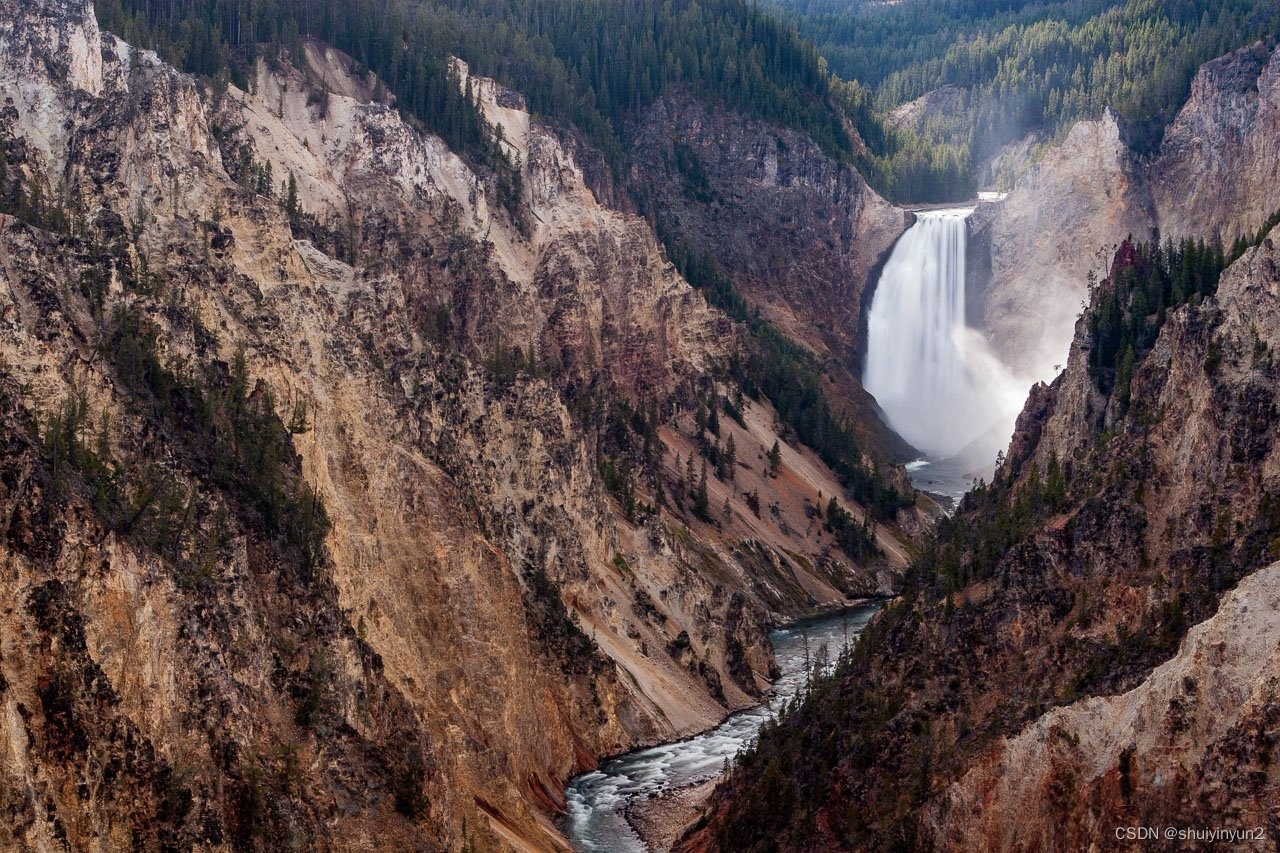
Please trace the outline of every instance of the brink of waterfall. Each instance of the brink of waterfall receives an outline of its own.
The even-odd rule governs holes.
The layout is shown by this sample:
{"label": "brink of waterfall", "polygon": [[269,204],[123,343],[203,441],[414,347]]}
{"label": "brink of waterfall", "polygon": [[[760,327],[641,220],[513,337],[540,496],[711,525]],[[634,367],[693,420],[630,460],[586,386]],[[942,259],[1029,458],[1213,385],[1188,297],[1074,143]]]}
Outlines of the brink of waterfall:
{"label": "brink of waterfall", "polygon": [[982,334],[965,323],[966,220],[972,208],[922,212],[896,245],[884,269],[874,295],[869,316],[864,386],[876,399],[890,426],[932,461],[962,456],[966,465],[988,477],[997,452],[1007,444],[1026,391],[991,350]]}

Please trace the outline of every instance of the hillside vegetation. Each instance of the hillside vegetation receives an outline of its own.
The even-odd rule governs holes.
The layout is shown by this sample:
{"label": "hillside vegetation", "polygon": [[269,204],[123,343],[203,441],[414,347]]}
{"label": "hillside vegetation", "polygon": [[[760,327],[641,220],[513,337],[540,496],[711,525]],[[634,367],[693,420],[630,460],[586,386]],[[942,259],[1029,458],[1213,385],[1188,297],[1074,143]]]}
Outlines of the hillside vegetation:
{"label": "hillside vegetation", "polygon": [[921,128],[925,143],[960,147],[976,166],[992,158],[1005,145],[1035,131],[1048,139],[1065,132],[1076,120],[1095,117],[1109,106],[1128,123],[1134,146],[1141,151],[1152,151],[1187,95],[1194,71],[1208,60],[1259,39],[1273,43],[1280,32],[1280,7],[1265,0],[1067,0],[1056,2],[913,0],[901,3],[841,3],[830,0],[775,0],[775,6],[815,43],[836,74],[867,87],[873,110],[881,114],[947,85],[959,88],[957,108],[926,117]]}
{"label": "hillside vegetation", "polygon": [[301,0],[199,0],[179,6],[160,0],[97,0],[97,10],[104,27],[135,43],[156,47],[175,65],[212,77],[236,73],[263,48],[299,49],[301,36],[313,36],[344,51],[381,77],[405,108],[453,146],[485,159],[491,153],[474,107],[448,71],[447,56],[460,56],[478,73],[494,78],[527,97],[532,113],[556,124],[577,129],[616,166],[624,152],[618,130],[630,114],[653,101],[666,86],[679,85],[732,109],[806,132],[832,156],[849,156],[853,144],[828,99],[827,79],[814,48],[758,9],[739,0],[655,0],[621,4],[567,0],[483,0],[376,0],[305,2]]}

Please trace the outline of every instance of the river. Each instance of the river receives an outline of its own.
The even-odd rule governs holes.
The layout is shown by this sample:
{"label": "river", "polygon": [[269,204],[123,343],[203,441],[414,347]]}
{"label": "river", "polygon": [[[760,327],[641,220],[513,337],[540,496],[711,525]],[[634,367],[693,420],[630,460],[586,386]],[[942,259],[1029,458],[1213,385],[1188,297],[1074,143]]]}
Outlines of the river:
{"label": "river", "polygon": [[846,643],[855,640],[880,605],[868,604],[842,613],[806,620],[771,632],[776,662],[781,673],[768,702],[732,715],[718,727],[688,739],[666,743],[601,761],[599,769],[574,777],[567,790],[567,814],[564,828],[575,850],[615,853],[636,853],[648,849],[625,818],[626,806],[652,795],[716,777],[755,736],[764,722],[802,685],[805,676],[806,638],[810,656],[825,644],[833,661]]}

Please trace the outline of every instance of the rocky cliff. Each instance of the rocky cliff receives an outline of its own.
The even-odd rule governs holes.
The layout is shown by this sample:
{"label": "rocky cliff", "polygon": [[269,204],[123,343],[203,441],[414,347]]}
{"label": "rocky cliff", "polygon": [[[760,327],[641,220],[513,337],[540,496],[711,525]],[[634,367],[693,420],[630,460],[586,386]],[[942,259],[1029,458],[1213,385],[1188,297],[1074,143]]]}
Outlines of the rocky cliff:
{"label": "rocky cliff", "polygon": [[1108,111],[1100,120],[1078,123],[1060,145],[1047,151],[1001,202],[979,204],[969,221],[976,276],[972,276],[968,287],[982,303],[979,322],[1002,359],[1022,378],[1049,379],[1061,368],[1070,345],[1075,319],[1087,298],[1087,275],[1101,268],[1125,234],[1146,235],[1153,217],[1136,159],[1123,141],[1115,117]]}
{"label": "rocky cliff", "polygon": [[[1172,313],[1135,376],[1129,414],[1119,418],[1115,400],[1100,396],[1086,366],[1090,347],[1076,345],[1064,376],[1029,406],[1013,451],[1023,478],[1052,459],[1068,460],[1074,476],[1106,469],[1109,482],[1094,499],[1135,531],[1139,547],[1093,557],[1063,628],[1066,640],[1101,641],[1115,652],[1078,673],[1068,698],[1092,680],[1133,669],[1134,655],[1179,633],[1189,610],[1203,610],[1234,577],[1245,576],[1212,617],[1188,632],[1177,653],[1139,681],[1133,673],[1116,680],[1129,691],[1080,701],[1050,711],[1015,736],[1003,739],[925,810],[930,835],[943,847],[1039,845],[1064,850],[1107,836],[1107,830],[1128,824],[1212,827],[1226,819],[1276,838],[1276,761],[1271,749],[1280,719],[1274,666],[1280,611],[1274,598],[1275,566],[1256,568],[1274,553],[1274,445],[1270,438],[1278,406],[1270,381],[1273,347],[1280,343],[1280,261],[1274,232],[1225,273],[1213,299]],[[1106,452],[1123,456],[1123,467],[1099,465],[1100,437],[1107,428]],[[1069,534],[1081,514],[1058,515],[1047,525]],[[1027,613],[1022,613],[1016,646],[1025,643]],[[1076,539],[1068,551],[1089,551],[1094,544]],[[1024,768],[1013,775],[995,768]]]}
{"label": "rocky cliff", "polygon": [[1176,240],[1187,236],[1218,240],[1228,247],[1237,236],[1252,234],[1266,217],[1280,207],[1280,153],[1274,143],[1280,134],[1280,52],[1258,43],[1203,65],[1193,81],[1189,100],[1167,130],[1158,156],[1147,172],[1156,213],[1156,223],[1163,234]]}
{"label": "rocky cliff", "polygon": [[860,386],[864,310],[875,278],[893,244],[909,225],[911,215],[881,199],[852,166],[828,158],[808,137],[706,106],[678,91],[659,99],[641,115],[631,133],[635,161],[633,181],[642,207],[659,223],[659,230],[673,235],[695,252],[708,254],[733,280],[738,290],[772,322],[826,360],[839,397],[851,401],[868,446],[878,453],[900,456],[908,452],[902,440],[880,425],[873,402]]}
{"label": "rocky cliff", "polygon": [[[1154,827],[1173,819],[1179,828],[1234,831],[1240,847],[1263,849],[1276,826],[1273,748],[1280,703],[1275,674],[1280,668],[1280,563],[1247,576],[1223,601],[1216,615],[1190,630],[1177,655],[1127,693],[1081,701],[1049,712],[1015,737],[1002,742],[994,752],[951,787],[926,817],[931,835],[946,849],[1079,849],[1099,840],[1123,840],[1115,831],[1135,826]],[[1069,801],[1091,803],[1088,808],[1075,807]]]}
{"label": "rocky cliff", "polygon": [[1077,123],[1062,143],[1045,151],[1002,202],[980,204],[971,221],[975,258],[970,288],[983,294],[983,325],[995,348],[1028,379],[1049,380],[1065,360],[1074,319],[1087,298],[1086,273],[1102,274],[1117,243],[1127,235],[1146,240],[1158,228],[1163,238],[1218,240],[1227,247],[1239,236],[1251,236],[1280,204],[1280,163],[1274,142],[1280,132],[1280,54],[1259,44],[1233,52],[1200,68],[1188,100],[1166,132],[1159,151],[1141,159],[1125,143],[1123,130],[1109,112],[1098,120]]}
{"label": "rocky cliff", "polygon": [[857,563],[840,550],[820,515],[840,483],[807,449],[783,445],[776,466],[765,455],[777,437],[767,402],[740,401],[721,419],[713,446],[737,442],[736,464],[713,466],[697,514],[694,471],[712,440],[702,416],[736,397],[717,377],[740,332],[675,273],[644,219],[603,206],[587,187],[571,146],[530,119],[519,96],[482,79],[471,81],[489,118],[523,166],[527,225],[494,202],[493,179],[402,119],[375,81],[323,45],[307,44],[301,69],[284,58],[258,64],[246,89],[198,81],[99,30],[87,3],[0,3],[0,202],[0,365],[4,602],[0,692],[7,733],[0,755],[3,845],[44,848],[562,848],[553,820],[565,779],[607,753],[701,729],[760,695],[772,665],[763,627],[778,619],[893,586],[907,553],[886,529]]}

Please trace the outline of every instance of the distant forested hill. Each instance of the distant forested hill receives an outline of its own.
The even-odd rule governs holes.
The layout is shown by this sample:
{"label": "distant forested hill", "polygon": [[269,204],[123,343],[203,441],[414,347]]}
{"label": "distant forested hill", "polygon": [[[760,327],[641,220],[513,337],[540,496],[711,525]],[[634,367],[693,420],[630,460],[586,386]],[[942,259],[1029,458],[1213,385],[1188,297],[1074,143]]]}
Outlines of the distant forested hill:
{"label": "distant forested hill", "polygon": [[[625,142],[619,134],[627,119],[649,104],[666,88],[676,84],[699,98],[808,134],[829,156],[855,162],[876,189],[896,201],[923,201],[970,197],[974,188],[965,145],[929,143],[891,130],[877,117],[869,88],[832,79],[814,46],[775,14],[743,0],[476,0],[187,0],[94,0],[102,25],[131,42],[154,48],[175,65],[214,78],[236,79],[261,50],[298,49],[307,35],[336,46],[382,77],[404,108],[473,162],[503,175],[503,201],[510,209],[519,195],[518,169],[506,161],[458,81],[449,79],[446,56],[458,55],[480,72],[527,96],[531,110],[549,123],[573,129],[617,170],[624,160]],[[841,112],[849,116],[868,144],[864,152],[848,134]]]}
{"label": "distant forested hill", "polygon": [[[1265,0],[905,0],[887,3],[840,0],[773,0],[768,12],[741,0],[342,0],[95,0],[104,26],[135,43],[155,47],[174,64],[211,76],[236,75],[262,46],[296,47],[307,34],[335,45],[381,76],[407,110],[475,161],[508,175],[506,196],[518,196],[518,171],[504,161],[472,104],[449,76],[444,58],[452,54],[527,96],[532,110],[553,124],[573,128],[616,168],[626,147],[618,132],[628,118],[672,84],[755,117],[804,131],[837,159],[858,158],[858,165],[876,189],[895,201],[941,201],[972,196],[975,170],[1008,143],[1036,130],[1049,138],[1109,105],[1128,120],[1137,147],[1152,149],[1185,96],[1193,72],[1202,62],[1256,39],[1274,40],[1280,32],[1280,4]],[[930,119],[910,133],[889,126],[883,116],[895,107],[948,84],[959,88],[958,112]],[[849,116],[868,145],[861,153],[844,128],[836,103]],[[818,53],[840,79],[830,78]]]}
{"label": "distant forested hill", "polygon": [[947,84],[960,88],[962,121],[937,120],[923,130],[927,142],[959,145],[977,165],[993,156],[1003,145],[1035,130],[1054,137],[1080,118],[1097,116],[1108,105],[1128,121],[1135,147],[1151,150],[1186,97],[1193,73],[1203,62],[1259,39],[1273,42],[1280,34],[1280,5],[1271,0],[1058,0],[1049,3],[1024,0],[907,0],[891,3],[832,0],[773,0],[776,7],[816,44],[836,75],[866,85],[872,112],[880,114]]}
{"label": "distant forested hill", "polygon": [[853,144],[829,98],[828,79],[815,49],[788,27],[741,0],[638,0],[622,3],[587,0],[319,0],[96,0],[97,12],[105,27],[132,42],[153,47],[181,67],[213,77],[236,73],[262,46],[296,48],[302,36],[314,36],[341,49],[378,74],[396,94],[401,105],[456,147],[486,160],[494,157],[472,106],[447,74],[446,56],[463,57],[477,73],[493,77],[527,97],[532,111],[552,123],[573,127],[617,165],[623,149],[617,131],[626,115],[652,102],[666,85],[677,84],[735,110],[808,133],[829,155],[847,159]]}

